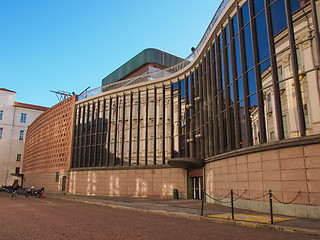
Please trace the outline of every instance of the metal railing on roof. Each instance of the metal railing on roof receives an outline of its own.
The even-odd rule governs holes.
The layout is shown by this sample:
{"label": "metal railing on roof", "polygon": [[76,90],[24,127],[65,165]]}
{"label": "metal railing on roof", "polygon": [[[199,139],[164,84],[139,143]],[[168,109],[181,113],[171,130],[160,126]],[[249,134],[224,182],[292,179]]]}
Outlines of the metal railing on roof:
{"label": "metal railing on roof", "polygon": [[218,8],[218,9],[210,23],[206,31],[201,40],[194,51],[183,61],[178,64],[168,68],[150,73],[146,73],[133,78],[127,79],[106,85],[99,87],[89,91],[83,93],[78,96],[78,101],[95,95],[104,92],[116,89],[134,84],[147,81],[156,79],[171,75],[173,73],[177,72],[185,67],[197,57],[200,53],[201,49],[210,35],[214,25],[227,5],[231,0],[223,0]]}

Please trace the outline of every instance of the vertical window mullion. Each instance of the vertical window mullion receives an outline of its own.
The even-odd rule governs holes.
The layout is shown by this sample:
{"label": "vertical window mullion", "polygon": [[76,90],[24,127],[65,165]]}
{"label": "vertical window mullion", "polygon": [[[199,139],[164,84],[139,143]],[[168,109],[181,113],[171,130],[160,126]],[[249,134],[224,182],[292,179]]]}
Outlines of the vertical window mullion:
{"label": "vertical window mullion", "polygon": [[122,128],[121,145],[121,166],[123,166],[124,162],[124,151],[125,139],[124,141],[125,133],[125,109],[126,105],[125,100],[126,102],[126,96],[124,92],[123,94],[123,99],[122,97],[123,102],[122,111]]}
{"label": "vertical window mullion", "polygon": [[157,89],[155,85],[154,90],[154,117],[153,115],[154,121],[154,128],[153,145],[153,149],[154,153],[153,158],[153,164],[156,165],[156,148],[157,136],[156,132],[157,128],[157,123],[156,125],[157,121]]}
{"label": "vertical window mullion", "polygon": [[132,144],[132,128],[133,112],[133,93],[131,90],[130,95],[130,111],[129,115],[130,113],[129,119],[130,117],[129,122],[129,142],[128,163],[129,167],[131,164],[131,160]]}
{"label": "vertical window mullion", "polygon": [[115,107],[115,126],[114,133],[115,131],[114,142],[114,151],[113,162],[113,166],[116,166],[117,162],[116,164],[117,156],[117,134],[118,128],[117,130],[118,126],[118,112],[119,108],[118,110],[119,104],[119,97],[117,94],[116,97],[115,102],[116,100]]}
{"label": "vertical window mullion", "polygon": [[[206,53],[207,58],[206,65],[206,89],[207,97],[208,117],[208,157],[213,156],[213,145],[214,141],[213,136],[213,124],[212,117],[213,119],[212,102],[212,98],[211,87],[212,83],[211,83],[210,64],[210,60],[209,62],[210,56],[210,48]],[[212,57],[211,60],[212,62]]]}
{"label": "vertical window mullion", "polygon": [[268,40],[270,57],[271,69],[272,83],[274,100],[276,125],[278,134],[278,139],[280,140],[284,139],[283,122],[282,117],[281,102],[279,89],[278,80],[278,74],[276,58],[275,51],[275,44],[274,42],[272,22],[270,4],[270,0],[265,0],[265,4],[266,18],[267,28]]}
{"label": "vertical window mullion", "polygon": [[196,140],[196,145],[195,143],[196,149],[196,156],[197,158],[201,158],[201,155],[199,154],[201,150],[200,143],[201,139],[199,138],[201,125],[199,110],[200,110],[199,103],[199,90],[198,78],[199,80],[198,72],[198,68],[195,68],[195,75],[194,84],[195,110],[196,123],[195,126],[196,126],[195,130],[196,134],[195,136]]}
{"label": "vertical window mullion", "polygon": [[165,127],[166,123],[165,106],[165,101],[166,97],[165,86],[166,85],[162,84],[162,96],[163,100],[162,109],[162,164],[165,164],[165,144],[166,134]]}
{"label": "vertical window mullion", "polygon": [[248,78],[248,74],[246,72],[247,68],[245,47],[244,36],[243,24],[242,11],[241,12],[238,4],[237,6],[238,25],[239,33],[240,50],[241,60],[242,75],[243,83],[244,107],[245,107],[245,131],[246,137],[245,135],[246,141],[246,146],[250,146],[253,144],[252,133],[252,129],[250,117],[250,101],[248,96],[249,94]]}
{"label": "vertical window mullion", "polygon": [[203,119],[202,130],[201,137],[202,135],[202,147],[204,151],[203,154],[204,157],[202,158],[207,158],[209,154],[209,135],[206,130],[207,129],[206,126],[208,123],[208,114],[207,107],[208,101],[207,103],[206,88],[206,62],[207,60],[205,56],[203,56],[201,66],[201,79],[200,77],[201,86],[200,90],[201,98],[200,96],[202,106],[202,110],[201,112],[203,117],[201,118]]}
{"label": "vertical window mullion", "polygon": [[190,145],[190,157],[194,157],[196,156],[195,139],[195,133],[194,135],[196,121],[195,112],[195,104],[194,85],[194,79],[193,74],[194,74],[191,70],[190,75],[190,91],[191,107],[190,126],[190,141],[189,139]]}
{"label": "vertical window mullion", "polygon": [[[184,76],[185,82],[185,90],[184,88],[185,94],[185,114],[184,112],[185,118],[184,117],[185,121],[185,157],[186,157],[190,156],[189,149],[189,129],[189,112],[190,112],[188,107],[189,103],[189,97],[188,88],[189,84],[188,82],[188,78],[185,74]],[[190,77],[189,78],[190,80]]]}
{"label": "vertical window mullion", "polygon": [[178,116],[178,157],[181,157],[181,147],[180,136],[182,132],[181,125],[181,82],[178,77],[177,81],[178,85],[178,114],[177,112]]}
{"label": "vertical window mullion", "polygon": [[222,114],[223,107],[223,103],[222,84],[222,75],[221,62],[221,58],[219,54],[221,54],[219,51],[219,47],[220,43],[217,36],[215,36],[215,40],[216,44],[215,43],[216,51],[217,59],[216,57],[217,65],[217,78],[218,76],[217,82],[218,82],[217,86],[218,106],[218,111],[217,111],[219,122],[219,142],[220,140],[219,147],[220,145],[219,153],[223,153],[225,151],[224,148],[224,138],[225,136],[223,124],[223,112]]}
{"label": "vertical window mullion", "polygon": [[298,73],[298,69],[297,54],[296,49],[294,32],[291,11],[291,7],[290,0],[285,0],[286,19],[287,19],[288,34],[290,50],[291,57],[290,58],[291,60],[293,76],[296,101],[297,106],[298,118],[299,128],[300,132],[300,136],[305,136],[306,134],[306,128],[304,115],[303,108],[300,83]]}
{"label": "vertical window mullion", "polygon": [[263,96],[261,79],[261,75],[260,66],[258,65],[259,61],[258,41],[257,40],[257,31],[254,16],[254,11],[253,0],[249,0],[249,13],[250,17],[251,35],[253,51],[254,68],[255,78],[256,89],[257,99],[258,114],[259,122],[259,128],[260,136],[259,143],[266,143],[267,139],[266,138],[266,127],[264,115],[264,109]]}
{"label": "vertical window mullion", "polygon": [[230,53],[231,58],[232,76],[233,93],[234,99],[233,106],[234,104],[234,118],[235,138],[235,148],[238,149],[240,148],[241,136],[240,122],[239,109],[240,111],[239,104],[239,92],[238,84],[236,80],[237,73],[236,64],[236,57],[234,34],[233,24],[231,22],[230,16],[228,19],[229,31],[230,47],[231,55]]}
{"label": "vertical window mullion", "polygon": [[213,154],[216,155],[219,153],[219,128],[217,118],[217,99],[216,94],[217,96],[217,92],[216,85],[217,87],[216,81],[217,83],[216,74],[216,68],[215,49],[215,45],[218,42],[215,42],[215,44],[211,44],[211,53],[210,51],[211,57],[211,87],[212,99],[213,121]]}
{"label": "vertical window mullion", "polygon": [[141,100],[141,93],[139,89],[138,92],[138,98],[137,109],[138,107],[137,116],[137,158],[136,162],[137,160],[137,165],[139,165],[140,146],[140,114],[141,108],[140,110]]}
{"label": "vertical window mullion", "polygon": [[148,165],[148,119],[149,121],[148,116],[148,104],[149,106],[148,97],[148,89],[146,89],[146,93],[145,100],[146,104],[145,109],[145,165]]}
{"label": "vertical window mullion", "polygon": [[224,70],[223,68],[224,74],[225,92],[226,100],[225,98],[226,120],[227,140],[227,150],[230,151],[231,151],[232,147],[232,142],[231,125],[231,121],[230,104],[230,100],[229,81],[229,77],[228,60],[228,56],[226,47],[227,43],[226,42],[226,38],[225,34],[227,34],[224,28],[221,26],[222,46],[222,51],[224,51],[220,54],[223,54],[223,64]]}
{"label": "vertical window mullion", "polygon": [[100,150],[100,158],[99,165],[101,168],[103,161],[103,157],[104,143],[105,145],[104,140],[105,124],[105,118],[106,104],[106,100],[104,97],[103,102],[102,118],[101,133],[101,139],[100,143],[101,141]]}
{"label": "vertical window mullion", "polygon": [[99,163],[97,163],[97,155],[98,143],[97,145],[98,139],[98,134],[99,122],[100,106],[100,101],[98,100],[97,104],[96,119],[95,136],[95,143],[94,150],[95,148],[94,159],[94,167],[99,166]]}
{"label": "vertical window mullion", "polygon": [[108,131],[107,148],[107,161],[106,166],[109,166],[110,164],[110,152],[111,154],[110,147],[111,131],[111,118],[112,114],[111,116],[112,108],[112,99],[110,95],[109,100],[109,108],[108,125]]}
{"label": "vertical window mullion", "polygon": [[170,105],[171,125],[170,123],[171,130],[170,128],[171,132],[171,139],[170,143],[171,153],[171,158],[174,158],[174,107],[173,90],[173,84],[174,83],[170,82]]}

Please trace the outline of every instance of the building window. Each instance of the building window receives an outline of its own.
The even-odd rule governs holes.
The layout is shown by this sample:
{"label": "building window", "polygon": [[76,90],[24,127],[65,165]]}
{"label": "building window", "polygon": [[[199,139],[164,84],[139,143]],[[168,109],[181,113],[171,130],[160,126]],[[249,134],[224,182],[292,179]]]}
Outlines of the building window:
{"label": "building window", "polygon": [[0,140],[2,138],[3,128],[0,128]]}
{"label": "building window", "polygon": [[20,160],[21,162],[21,154],[17,154],[17,159],[15,160],[19,162]]}
{"label": "building window", "polygon": [[19,140],[23,140],[24,134],[24,130],[20,130]]}
{"label": "building window", "polygon": [[23,113],[21,113],[21,117],[20,122],[22,123],[26,123],[27,114]]}
{"label": "building window", "polygon": [[3,118],[3,110],[0,110],[0,120],[4,119]]}
{"label": "building window", "polygon": [[267,95],[267,113],[272,113],[272,106],[271,99],[271,95],[269,92]]}
{"label": "building window", "polygon": [[55,181],[58,182],[59,182],[59,172],[56,172],[56,177]]}
{"label": "building window", "polygon": [[21,173],[20,172],[20,167],[16,167],[15,172],[17,174]]}

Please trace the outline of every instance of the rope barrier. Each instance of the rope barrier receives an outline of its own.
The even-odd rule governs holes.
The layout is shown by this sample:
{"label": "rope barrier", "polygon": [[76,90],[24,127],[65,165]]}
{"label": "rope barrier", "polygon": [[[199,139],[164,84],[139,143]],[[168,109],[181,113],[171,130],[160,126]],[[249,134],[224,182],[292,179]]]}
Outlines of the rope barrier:
{"label": "rope barrier", "polygon": [[273,194],[274,199],[278,201],[279,203],[286,204],[290,204],[294,202],[301,193],[301,191],[299,191],[293,200],[289,201],[290,202],[285,202],[281,201],[274,195]]}
{"label": "rope barrier", "polygon": [[205,191],[205,195],[209,197],[211,199],[218,202],[223,203],[231,203],[231,201],[220,201],[222,200],[226,198],[226,197],[230,195],[230,193],[224,198],[217,199],[212,197],[213,196],[208,195]]}
{"label": "rope barrier", "polygon": [[[267,191],[267,193],[259,197],[252,198],[248,198],[244,197],[241,196],[242,199],[249,200],[257,200],[262,198],[268,195],[269,194]],[[234,195],[239,196],[238,194],[234,193]]]}

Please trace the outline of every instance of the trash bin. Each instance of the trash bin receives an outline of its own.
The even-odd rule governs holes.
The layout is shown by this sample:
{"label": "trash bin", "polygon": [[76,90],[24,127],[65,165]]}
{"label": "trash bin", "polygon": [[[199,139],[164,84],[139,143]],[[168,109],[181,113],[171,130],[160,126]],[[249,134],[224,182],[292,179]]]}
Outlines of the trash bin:
{"label": "trash bin", "polygon": [[174,189],[173,192],[173,198],[175,199],[179,199],[179,194],[178,189]]}

